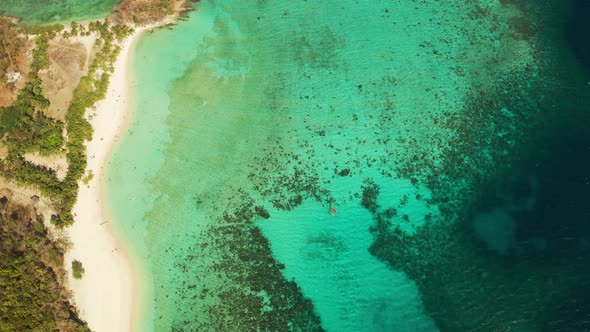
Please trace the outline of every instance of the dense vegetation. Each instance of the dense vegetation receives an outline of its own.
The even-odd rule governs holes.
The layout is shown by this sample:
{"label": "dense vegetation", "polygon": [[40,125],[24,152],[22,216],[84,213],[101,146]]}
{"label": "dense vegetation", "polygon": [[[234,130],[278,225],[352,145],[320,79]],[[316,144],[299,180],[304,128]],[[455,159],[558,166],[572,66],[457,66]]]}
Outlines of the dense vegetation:
{"label": "dense vegetation", "polygon": [[0,162],[0,171],[5,178],[12,179],[19,184],[37,188],[49,197],[56,198],[60,196],[60,184],[53,170],[32,164],[24,160],[23,155],[28,152],[37,152],[42,155],[49,155],[59,152],[63,147],[63,123],[49,118],[41,111],[49,106],[49,101],[44,97],[38,72],[47,66],[49,61],[47,51],[49,41],[56,36],[56,30],[49,30],[34,38],[35,46],[28,81],[20,92],[14,104],[6,108],[0,108],[0,135],[9,149],[8,156]]}
{"label": "dense vegetation", "polygon": [[118,6],[113,16],[116,21],[122,23],[132,23],[140,25],[144,25],[164,19],[165,17],[173,14],[179,10],[184,11],[188,10],[187,1],[179,0],[123,0]]}
{"label": "dense vegetation", "polygon": [[[49,106],[49,102],[44,96],[38,73],[49,65],[47,50],[49,44],[59,33],[58,27],[45,30],[34,39],[35,45],[29,80],[13,105],[7,108],[0,108],[0,136],[4,137],[10,153],[0,164],[0,170],[4,176],[22,185],[38,189],[55,203],[58,213],[50,219],[58,227],[70,226],[74,221],[72,211],[77,198],[78,188],[78,181],[82,179],[86,168],[86,151],[84,142],[91,138],[93,131],[85,116],[86,109],[105,97],[114,62],[121,48],[116,44],[130,33],[131,29],[124,25],[110,25],[109,21],[97,22],[90,22],[87,30],[78,25],[74,25],[74,30],[63,34],[74,35],[80,33],[86,34],[93,33],[97,35],[101,49],[89,66],[87,74],[81,78],[79,85],[73,92],[73,98],[66,114],[65,124],[48,118],[41,111]],[[27,162],[21,157],[28,152],[37,152],[42,155],[50,155],[65,150],[68,164],[68,172],[64,180],[60,182],[53,170]],[[63,129],[67,132],[67,140],[64,147]]]}
{"label": "dense vegetation", "polygon": [[31,78],[19,95],[14,105],[1,111],[0,116],[0,136],[6,134],[6,142],[10,149],[11,155],[21,155],[27,152],[38,152],[43,155],[49,155],[60,151],[63,144],[62,132],[63,128],[63,123],[51,119],[47,117],[41,112],[36,110],[47,107],[49,104],[48,100],[43,96],[40,81],[35,78]]}
{"label": "dense vegetation", "polygon": [[31,207],[14,204],[3,196],[0,200],[0,266],[0,331],[89,331],[85,322],[81,321],[69,300],[70,293],[60,284],[60,280],[65,274],[63,267],[63,253],[68,245],[62,240],[50,240],[48,234],[41,217],[36,215]]}
{"label": "dense vegetation", "polygon": [[60,24],[44,24],[40,25],[22,25],[21,27],[27,35],[40,35],[48,33],[56,33],[61,31],[65,29],[64,25]]}

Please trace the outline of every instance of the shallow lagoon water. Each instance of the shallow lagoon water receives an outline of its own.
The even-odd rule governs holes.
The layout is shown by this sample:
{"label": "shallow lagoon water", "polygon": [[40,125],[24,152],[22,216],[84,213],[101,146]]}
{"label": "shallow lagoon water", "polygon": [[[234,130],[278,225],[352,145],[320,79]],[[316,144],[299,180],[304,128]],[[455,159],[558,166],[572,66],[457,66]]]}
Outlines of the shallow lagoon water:
{"label": "shallow lagoon water", "polygon": [[5,15],[22,18],[24,23],[29,24],[62,23],[64,22],[81,21],[93,19],[100,19],[108,15],[112,10],[117,2],[116,0],[2,0],[0,3],[0,12],[4,12]]}
{"label": "shallow lagoon water", "polygon": [[[106,182],[118,233],[132,246],[133,255],[145,263],[148,290],[143,330],[173,329],[382,331],[493,330],[510,326],[523,331],[535,331],[541,310],[533,303],[550,303],[549,298],[565,290],[556,288],[541,302],[532,290],[544,277],[541,266],[519,263],[513,274],[473,231],[469,207],[479,205],[474,200],[509,159],[525,146],[528,127],[536,117],[538,95],[527,94],[537,88],[541,65],[532,30],[521,29],[528,19],[523,8],[511,3],[366,1],[344,4],[339,1],[306,2],[274,1],[243,2],[227,1],[202,1],[186,21],[143,37],[136,50],[133,83],[136,102],[132,124],[112,158]],[[490,290],[500,285],[508,293],[516,287],[526,299],[515,305],[500,291],[497,300]],[[529,273],[537,273],[532,284],[517,288]],[[509,312],[500,310],[509,303],[516,309]],[[490,300],[486,308],[478,307],[483,300]]]}

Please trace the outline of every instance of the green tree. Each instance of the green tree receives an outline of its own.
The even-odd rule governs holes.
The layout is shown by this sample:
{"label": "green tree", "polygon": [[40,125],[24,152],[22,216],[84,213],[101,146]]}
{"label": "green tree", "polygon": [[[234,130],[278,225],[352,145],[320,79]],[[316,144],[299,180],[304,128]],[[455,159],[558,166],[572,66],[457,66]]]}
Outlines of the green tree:
{"label": "green tree", "polygon": [[81,262],[77,260],[74,260],[72,263],[72,273],[74,278],[77,279],[81,279],[85,271]]}

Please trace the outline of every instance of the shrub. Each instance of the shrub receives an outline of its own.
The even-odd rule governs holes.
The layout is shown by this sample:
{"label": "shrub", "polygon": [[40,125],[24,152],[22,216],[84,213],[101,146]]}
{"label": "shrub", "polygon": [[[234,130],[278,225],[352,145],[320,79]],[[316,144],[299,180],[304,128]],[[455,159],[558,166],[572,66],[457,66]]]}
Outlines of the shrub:
{"label": "shrub", "polygon": [[89,182],[93,179],[94,175],[92,171],[90,169],[87,174],[82,180],[82,182],[87,185],[88,185]]}
{"label": "shrub", "polygon": [[72,273],[74,278],[77,279],[81,279],[85,271],[81,262],[77,260],[74,260],[72,263]]}

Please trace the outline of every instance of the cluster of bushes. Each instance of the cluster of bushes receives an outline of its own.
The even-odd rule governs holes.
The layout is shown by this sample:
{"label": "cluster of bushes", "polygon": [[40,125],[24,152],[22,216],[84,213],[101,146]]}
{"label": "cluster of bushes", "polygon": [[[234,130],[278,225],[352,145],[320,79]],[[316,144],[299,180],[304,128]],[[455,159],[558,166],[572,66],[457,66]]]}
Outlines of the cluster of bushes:
{"label": "cluster of bushes", "polygon": [[17,156],[14,160],[10,160],[9,172],[14,181],[23,186],[31,186],[37,188],[45,195],[52,198],[57,203],[62,194],[61,182],[58,179],[54,171],[46,167],[34,164],[25,160],[21,156]]}
{"label": "cluster of bushes", "polygon": [[24,25],[21,27],[24,31],[26,34],[33,35],[40,35],[49,33],[51,34],[55,34],[61,31],[65,28],[63,24],[53,24],[31,25]]}
{"label": "cluster of bushes", "polygon": [[29,81],[20,93],[16,101],[13,106],[6,108],[0,108],[0,135],[3,135],[12,131],[19,125],[24,126],[30,125],[34,120],[36,108],[44,108],[49,105],[49,101],[43,96],[38,80]]}
{"label": "cluster of bushes", "polygon": [[84,26],[73,21],[70,25],[70,30],[68,31],[63,31],[62,33],[62,37],[68,39],[66,38],[74,37],[79,35],[88,36],[90,32],[86,30]]}
{"label": "cluster of bushes", "polygon": [[81,279],[85,271],[81,262],[77,260],[74,260],[72,263],[72,273],[74,278],[77,279]]}
{"label": "cluster of bushes", "polygon": [[94,175],[91,169],[86,176],[82,179],[82,182],[87,185],[88,185],[89,182],[93,179]]}
{"label": "cluster of bushes", "polygon": [[42,155],[49,155],[57,153],[61,151],[63,144],[63,123],[49,118],[38,110],[48,106],[48,101],[40,94],[35,94],[36,87],[34,82],[28,82],[19,95],[14,105],[3,110],[0,110],[0,134],[7,134],[6,141],[10,148],[11,154],[21,155],[27,152],[38,152]]}
{"label": "cluster of bushes", "polygon": [[31,65],[31,76],[37,77],[39,70],[47,67],[49,63],[48,51],[49,41],[56,37],[57,32],[53,31],[50,31],[45,33],[38,35],[34,38],[35,46],[35,50],[33,54],[33,61]]}
{"label": "cluster of bushes", "polygon": [[115,12],[114,17],[118,22],[127,23],[132,23],[140,25],[143,25],[158,21],[174,13],[175,4],[177,0],[155,0],[151,1],[141,0],[125,0],[120,3]]}

